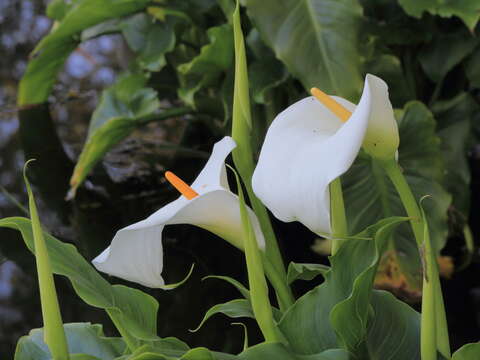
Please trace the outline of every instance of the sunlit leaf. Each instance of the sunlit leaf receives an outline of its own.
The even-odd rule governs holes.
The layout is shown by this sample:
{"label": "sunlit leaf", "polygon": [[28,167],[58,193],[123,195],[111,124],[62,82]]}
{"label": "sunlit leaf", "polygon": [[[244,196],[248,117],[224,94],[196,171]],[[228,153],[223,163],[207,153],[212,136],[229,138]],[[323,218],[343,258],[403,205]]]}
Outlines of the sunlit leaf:
{"label": "sunlit leaf", "polygon": [[195,106],[194,95],[202,88],[214,84],[216,80],[232,66],[234,57],[233,44],[233,33],[231,25],[226,24],[214,27],[207,30],[207,34],[210,43],[202,47],[199,55],[193,58],[190,62],[182,64],[178,67],[178,72],[180,79],[179,95],[187,104]]}
{"label": "sunlit leaf", "polygon": [[108,151],[140,126],[153,119],[160,120],[182,115],[188,112],[187,108],[169,109],[156,113],[160,105],[157,94],[153,89],[144,87],[147,79],[141,74],[126,74],[118,80],[116,84],[103,91],[100,101],[92,116],[87,139],[76,165],[70,181],[71,188],[69,197],[73,197],[75,192],[95,165]]}
{"label": "sunlit leaf", "polygon": [[[30,61],[19,85],[18,104],[22,105],[43,103],[47,100],[58,73],[71,52],[76,48],[79,42],[79,36],[82,31],[90,27],[113,18],[124,16],[142,9],[148,4],[149,0],[78,0],[73,6],[69,7],[68,11],[52,32],[41,40],[34,51],[34,58]],[[55,12],[56,17],[61,15]]]}

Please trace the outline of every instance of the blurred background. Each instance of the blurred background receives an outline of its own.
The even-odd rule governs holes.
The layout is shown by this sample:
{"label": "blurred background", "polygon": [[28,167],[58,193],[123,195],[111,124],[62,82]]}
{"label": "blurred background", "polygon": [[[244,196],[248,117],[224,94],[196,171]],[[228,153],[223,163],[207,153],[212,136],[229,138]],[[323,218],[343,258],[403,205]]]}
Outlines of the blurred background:
{"label": "blurred background", "polygon": [[[139,126],[106,153],[79,189],[74,201],[65,201],[71,174],[87,137],[90,120],[104,89],[114,84],[119,74],[128,70],[137,55],[123,35],[115,31],[102,33],[83,42],[70,54],[46,103],[33,106],[17,106],[18,84],[26,69],[31,52],[40,39],[49,32],[53,20],[45,15],[48,1],[16,0],[0,0],[0,217],[25,216],[26,194],[21,174],[25,160],[34,156],[40,160],[32,165],[32,176],[42,221],[46,229],[57,238],[75,244],[89,261],[109,244],[116,230],[143,218],[178,196],[163,178],[164,171],[170,169],[187,181],[192,181],[207,159],[213,143],[228,132],[228,99],[219,104],[213,102],[231,90],[232,74],[230,67],[199,91],[201,102],[195,97],[196,111]],[[437,107],[440,114],[451,110],[468,114],[469,126],[466,135],[446,132],[443,136],[459,141],[459,147],[447,150],[461,152],[466,162],[469,178],[464,188],[448,189],[454,198],[447,211],[448,240],[442,252],[445,261],[443,285],[453,348],[480,338],[480,268],[477,247],[465,245],[464,226],[469,223],[474,241],[480,233],[480,144],[477,137],[480,91],[473,81],[458,80],[468,75],[466,67],[479,49],[474,29],[469,31],[459,18],[443,18],[427,14],[421,19],[412,18],[394,1],[362,1],[367,27],[374,38],[371,53],[381,49],[395,58],[396,67],[373,59],[369,66],[397,80],[413,68],[413,84],[398,84],[396,92],[391,93],[394,106],[400,108],[408,101],[416,99]],[[231,326],[229,320],[219,315],[212,319],[197,333],[188,332],[198,325],[204,312],[213,305],[235,298],[237,294],[233,288],[217,280],[201,281],[202,277],[210,274],[231,276],[246,284],[243,255],[223,241],[200,229],[177,225],[165,229],[166,278],[169,283],[182,279],[192,263],[196,264],[193,277],[178,290],[166,292],[140,288],[156,297],[160,303],[159,336],[177,336],[192,346],[200,345],[228,352],[240,352],[243,342],[243,328]],[[19,234],[10,230],[0,229],[0,358],[11,357],[19,337],[42,325],[34,259],[27,250]],[[259,119],[257,145],[273,116],[289,104],[306,95],[301,83],[291,75],[253,30],[249,35],[249,51],[254,75],[270,72],[269,80],[255,76],[254,118]],[[286,262],[326,262],[324,251],[314,235],[298,224],[285,224],[274,221]],[[67,280],[57,277],[57,284],[64,322],[88,321],[103,324],[107,334],[114,335],[114,329],[102,311],[89,307],[78,298]],[[177,88],[186,88],[185,79],[176,79],[172,67],[178,65],[172,57],[165,68],[158,72],[153,71],[148,84],[158,92],[160,100],[168,106],[190,105],[186,96],[176,94]],[[209,40],[203,29],[226,22],[221,8],[206,0],[198,32],[177,40],[196,54]],[[451,35],[456,33],[461,39],[473,37],[476,42],[441,78],[441,85],[431,79],[417,56],[430,47],[430,67],[460,53],[453,45],[459,41]],[[379,275],[377,286],[389,289],[418,309],[419,294],[414,285],[384,273]],[[468,94],[468,112],[447,106],[446,102],[462,94]],[[299,296],[319,283],[320,279],[308,284],[300,282],[293,287]],[[257,329],[248,320],[251,342],[260,338]],[[271,62],[260,62],[255,54],[259,47]],[[468,202],[468,211],[455,203]],[[412,34],[429,28],[430,34]],[[215,93],[210,89],[222,87],[222,94]],[[254,28],[246,16],[246,29]],[[388,272],[389,264],[387,259],[383,271]],[[404,33],[395,34],[395,28]]]}

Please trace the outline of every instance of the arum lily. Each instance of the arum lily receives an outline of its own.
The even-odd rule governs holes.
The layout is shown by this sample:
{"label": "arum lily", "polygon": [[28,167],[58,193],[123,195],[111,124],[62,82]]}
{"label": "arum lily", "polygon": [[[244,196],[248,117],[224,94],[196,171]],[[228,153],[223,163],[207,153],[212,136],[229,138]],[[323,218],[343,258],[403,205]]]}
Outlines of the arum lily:
{"label": "arum lily", "polygon": [[[165,283],[161,275],[163,267],[162,232],[166,225],[179,224],[192,224],[210,231],[226,240],[239,249],[244,249],[243,242],[244,237],[238,197],[230,191],[226,175],[225,160],[236,145],[232,138],[226,137],[214,145],[211,156],[203,169],[190,187],[172,173],[167,172],[166,177],[182,194],[179,198],[163,207],[144,220],[123,228],[117,232],[109,247],[93,260],[94,267],[103,272],[150,287],[159,288],[165,288]],[[248,209],[251,223],[260,248],[264,248],[264,238],[257,219],[252,210]]]}
{"label": "arum lily", "polygon": [[276,117],[268,130],[252,180],[253,191],[278,219],[286,222],[299,221],[319,235],[331,234],[330,201],[329,184],[349,169],[362,146],[372,156],[382,158],[394,158],[398,148],[399,141],[398,130],[388,96],[388,88],[385,82],[379,78],[370,74],[366,76],[362,97],[357,106],[342,98],[334,96],[330,97],[317,89],[312,89],[313,96],[301,100],[290,106]]}

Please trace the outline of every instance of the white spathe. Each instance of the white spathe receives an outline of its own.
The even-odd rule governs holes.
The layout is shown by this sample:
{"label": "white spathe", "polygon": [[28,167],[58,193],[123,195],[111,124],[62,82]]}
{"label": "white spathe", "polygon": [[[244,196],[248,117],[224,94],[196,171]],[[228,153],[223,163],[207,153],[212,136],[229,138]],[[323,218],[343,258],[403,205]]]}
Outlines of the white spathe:
{"label": "white spathe", "polygon": [[[226,240],[239,249],[243,249],[243,232],[238,197],[230,191],[226,174],[225,159],[236,146],[234,140],[228,136],[215,144],[211,156],[203,169],[191,186],[200,195],[190,200],[182,196],[158,210],[146,219],[119,230],[112,241],[110,246],[92,261],[95,267],[100,271],[153,288],[161,288],[165,284],[161,274],[163,267],[163,257],[162,232],[165,225],[180,224],[192,224],[210,231]],[[261,249],[265,246],[264,238],[257,218],[251,209],[248,209],[257,240]]]}
{"label": "white spathe", "polygon": [[[363,144],[368,153],[381,142],[385,156],[385,151],[394,156],[398,147],[398,132],[388,96],[388,88],[384,81],[377,77],[369,74],[366,78],[362,96],[357,106],[340,97],[332,96],[339,103],[353,113],[345,124],[327,108],[314,97],[308,97],[297,102],[278,115],[273,121],[267,132],[252,180],[253,189],[258,198],[268,207],[277,218],[285,222],[300,221],[312,231],[320,235],[331,234],[329,184],[349,169]],[[392,148],[387,150],[384,144]]]}

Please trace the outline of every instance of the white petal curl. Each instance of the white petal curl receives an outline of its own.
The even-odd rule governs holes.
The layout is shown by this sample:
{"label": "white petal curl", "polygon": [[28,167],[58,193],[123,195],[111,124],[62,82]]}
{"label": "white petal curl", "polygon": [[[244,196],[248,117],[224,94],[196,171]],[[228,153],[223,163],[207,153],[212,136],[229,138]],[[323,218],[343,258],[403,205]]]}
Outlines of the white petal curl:
{"label": "white petal curl", "polygon": [[253,189],[256,195],[272,212],[279,219],[286,222],[299,221],[317,234],[331,233],[330,214],[329,183],[348,170],[360,150],[367,127],[372,102],[370,85],[366,82],[362,96],[357,107],[346,100],[338,97],[332,97],[351,111],[352,115],[346,123],[342,123],[331,111],[313,97],[305,98],[292,105],[276,117],[268,130],[252,180]]}
{"label": "white petal curl", "polygon": [[370,89],[372,101],[372,109],[370,115],[368,127],[363,143],[363,147],[367,153],[377,158],[390,158],[395,157],[399,146],[399,136],[397,123],[394,116],[394,112],[389,97],[388,86],[381,78],[367,73],[365,80]]}
{"label": "white petal curl", "polygon": [[[161,287],[165,284],[161,274],[163,267],[162,231],[166,225],[181,224],[191,224],[205,229],[225,239],[238,248],[243,249],[243,231],[240,214],[238,197],[229,190],[224,161],[235,146],[235,142],[228,136],[215,144],[211,155],[206,165],[191,186],[199,195],[190,201],[182,196],[158,210],[146,219],[126,227],[117,232],[109,247],[92,261],[96,268],[100,271],[153,288]],[[250,218],[260,247],[265,248],[265,241],[257,218],[251,209],[249,209]]]}

